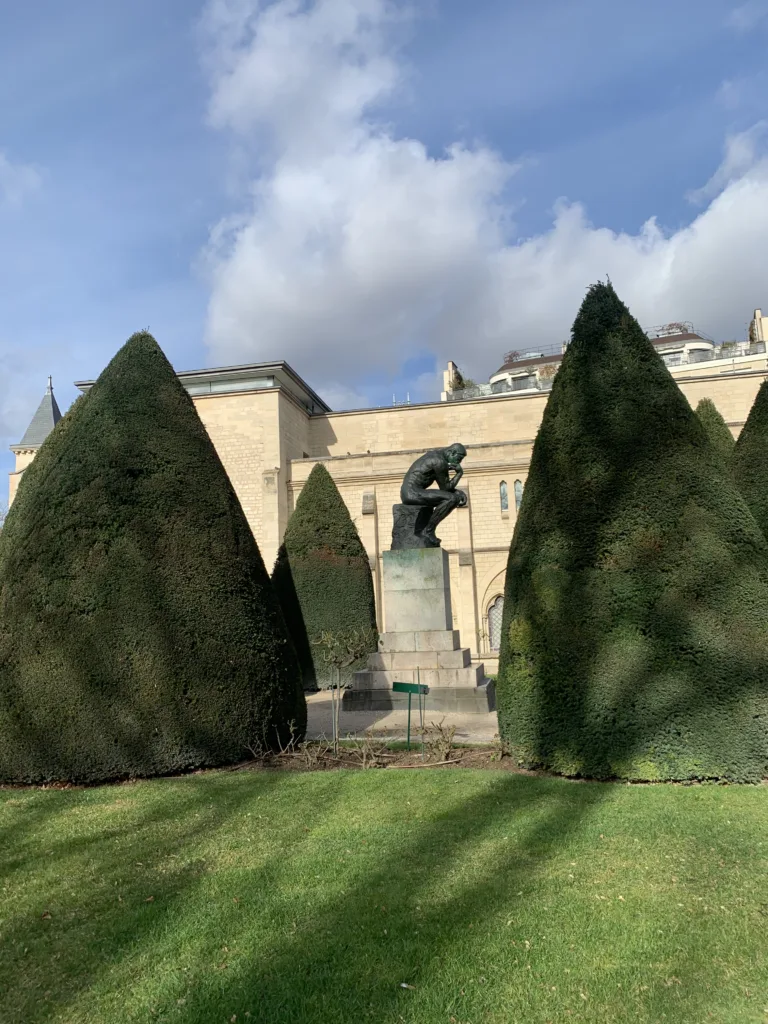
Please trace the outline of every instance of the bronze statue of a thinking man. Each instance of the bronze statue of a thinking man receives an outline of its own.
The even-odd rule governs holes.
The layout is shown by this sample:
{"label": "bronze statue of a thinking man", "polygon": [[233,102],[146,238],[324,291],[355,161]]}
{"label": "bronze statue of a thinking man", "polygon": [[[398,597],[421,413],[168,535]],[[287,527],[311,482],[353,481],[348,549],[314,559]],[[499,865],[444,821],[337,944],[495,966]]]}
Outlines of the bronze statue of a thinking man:
{"label": "bronze statue of a thinking man", "polygon": [[[456,487],[463,474],[463,470],[460,464],[467,451],[461,443],[454,443],[447,448],[430,450],[414,462],[405,475],[401,488],[400,496],[402,504],[433,507],[434,511],[420,536],[428,547],[440,547],[440,541],[435,535],[435,528],[453,509],[467,505],[467,494]],[[437,488],[430,487],[432,483],[437,483]],[[450,476],[451,469],[455,473]]]}

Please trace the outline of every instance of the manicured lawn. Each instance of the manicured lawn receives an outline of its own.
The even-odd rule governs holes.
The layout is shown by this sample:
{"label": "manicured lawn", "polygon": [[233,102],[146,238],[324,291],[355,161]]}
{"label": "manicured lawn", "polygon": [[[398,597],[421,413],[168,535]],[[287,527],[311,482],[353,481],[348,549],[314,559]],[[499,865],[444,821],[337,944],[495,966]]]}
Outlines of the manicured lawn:
{"label": "manicured lawn", "polygon": [[217,772],[89,790],[3,790],[0,795],[0,1018],[4,1024],[142,1022],[356,1024],[368,1020],[390,1024],[561,1024],[566,1021],[762,1024],[768,1014],[768,788],[600,785],[451,768],[419,771]]}

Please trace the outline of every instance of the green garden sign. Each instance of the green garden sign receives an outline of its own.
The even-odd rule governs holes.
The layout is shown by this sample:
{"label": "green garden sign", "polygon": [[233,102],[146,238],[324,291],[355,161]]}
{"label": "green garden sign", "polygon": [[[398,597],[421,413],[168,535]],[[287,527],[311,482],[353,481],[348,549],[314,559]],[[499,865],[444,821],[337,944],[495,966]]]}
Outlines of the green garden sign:
{"label": "green garden sign", "polygon": [[410,749],[411,715],[412,694],[417,694],[419,701],[420,727],[423,732],[423,710],[422,697],[429,693],[429,687],[423,684],[417,683],[393,682],[393,692],[400,692],[408,694],[408,713],[407,736],[407,749]]}

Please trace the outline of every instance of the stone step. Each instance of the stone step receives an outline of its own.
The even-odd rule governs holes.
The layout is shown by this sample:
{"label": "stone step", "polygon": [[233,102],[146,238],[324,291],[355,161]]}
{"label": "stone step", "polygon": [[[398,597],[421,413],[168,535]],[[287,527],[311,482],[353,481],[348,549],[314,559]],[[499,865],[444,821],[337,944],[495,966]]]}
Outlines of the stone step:
{"label": "stone step", "polygon": [[411,631],[397,632],[387,632],[380,634],[379,644],[381,653],[395,653],[421,651],[453,651],[460,648],[460,641],[459,630],[440,630]]}
{"label": "stone step", "polygon": [[385,652],[369,655],[367,669],[372,670],[398,671],[418,668],[422,670],[429,669],[440,669],[465,668],[471,665],[471,651],[467,648],[453,650],[396,652],[390,653]]}
{"label": "stone step", "polygon": [[406,669],[367,669],[354,673],[352,686],[353,690],[391,689],[394,682],[420,683],[434,688],[460,688],[475,687],[481,684],[485,677],[483,663],[457,668],[432,668],[418,669],[418,678],[416,668]]}
{"label": "stone step", "polygon": [[[484,680],[481,685],[474,687],[460,687],[434,688],[422,701],[425,725],[430,725],[430,717],[438,713],[448,713],[487,714],[496,710],[495,693],[495,686],[492,680]],[[396,693],[382,689],[368,690],[345,689],[341,704],[345,711],[382,711],[407,710],[408,698],[406,694]],[[412,698],[412,721],[418,728],[419,716],[417,699]]]}

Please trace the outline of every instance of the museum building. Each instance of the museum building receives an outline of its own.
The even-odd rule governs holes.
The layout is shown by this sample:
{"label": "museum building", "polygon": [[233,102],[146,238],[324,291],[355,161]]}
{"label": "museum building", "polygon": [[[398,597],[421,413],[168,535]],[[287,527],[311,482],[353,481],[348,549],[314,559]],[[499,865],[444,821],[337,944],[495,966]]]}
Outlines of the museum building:
{"label": "museum building", "polygon": [[[426,450],[461,441],[467,449],[461,486],[468,493],[468,506],[455,510],[437,530],[450,561],[453,622],[474,660],[484,660],[487,672],[495,672],[507,557],[537,430],[565,345],[546,350],[511,352],[485,385],[465,381],[455,363],[448,362],[440,401],[334,412],[285,361],[179,372],[178,377],[189,393],[227,471],[270,571],[294,504],[314,464],[322,461],[335,480],[366,548],[373,572],[380,631],[386,631],[381,599],[382,553],[390,548],[393,505],[399,502],[400,483],[412,462]],[[747,341],[718,344],[685,322],[647,332],[693,409],[701,398],[711,398],[737,437],[768,369],[766,350],[768,318],[756,309]],[[12,447],[17,463],[10,475],[9,502],[13,499],[21,475],[61,415],[49,380],[47,391],[22,440]],[[93,380],[75,383],[85,393]]]}

